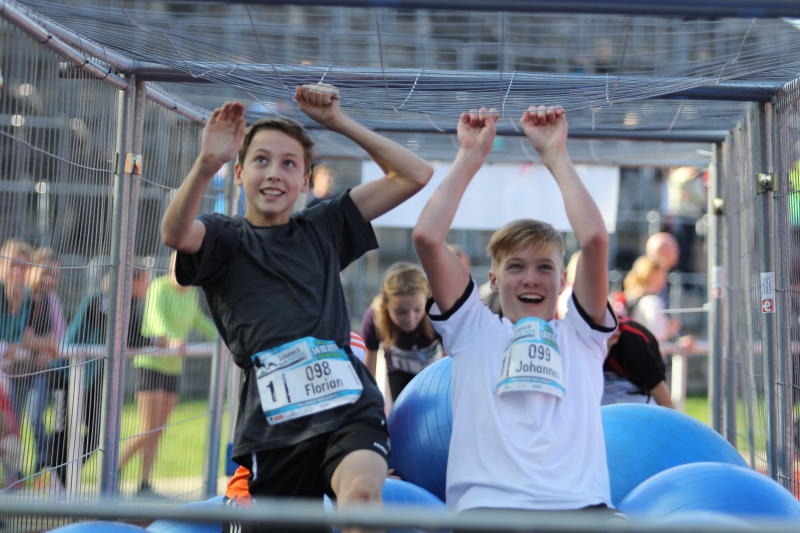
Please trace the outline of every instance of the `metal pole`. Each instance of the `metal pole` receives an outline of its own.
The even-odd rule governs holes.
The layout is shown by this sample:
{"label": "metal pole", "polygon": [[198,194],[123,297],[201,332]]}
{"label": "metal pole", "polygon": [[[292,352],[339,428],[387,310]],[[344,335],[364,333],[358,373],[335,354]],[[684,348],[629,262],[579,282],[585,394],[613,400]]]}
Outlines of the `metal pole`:
{"label": "metal pole", "polygon": [[[226,352],[222,340],[218,338],[212,351],[209,396],[210,416],[208,425],[207,448],[205,456],[204,473],[204,493],[206,497],[211,497],[217,494],[217,482],[219,467],[219,456],[221,440],[221,430],[226,388]],[[227,214],[233,214],[232,189],[233,181],[231,177],[225,181],[225,206]],[[232,172],[231,164],[227,162],[222,172],[229,176]]]}
{"label": "metal pole", "polygon": [[711,426],[720,434],[723,430],[723,404],[722,369],[725,351],[722,338],[723,328],[722,314],[723,310],[722,304],[724,293],[721,228],[724,211],[724,202],[719,193],[722,154],[721,147],[718,143],[713,152],[708,194],[708,219],[709,225],[707,246],[709,275],[708,288],[708,295],[710,306],[708,317],[709,352],[708,367],[708,382]]}
{"label": "metal pole", "polygon": [[[790,168],[786,168],[787,162],[795,160],[790,148],[787,153],[785,128],[776,125],[773,129],[773,166],[780,176],[776,183],[777,192],[774,203],[776,227],[779,234],[775,236],[779,244],[776,248],[776,286],[780,295],[777,302],[778,323],[785,326],[778,329],[776,372],[776,384],[777,428],[780,434],[779,442],[779,481],[789,490],[794,489],[794,470],[792,464],[792,456],[794,444],[793,405],[793,361],[790,332],[792,290],[791,261],[793,254],[787,191],[792,190],[789,175]],[[790,90],[782,93],[776,98],[774,118],[776,122],[790,120],[786,113],[795,113],[795,109],[786,109],[785,100],[794,101],[796,93]]]}
{"label": "metal pole", "polygon": [[124,376],[127,346],[127,335],[130,305],[131,271],[127,255],[129,250],[131,175],[132,168],[130,156],[133,142],[134,116],[137,87],[132,83],[127,91],[120,91],[118,97],[114,188],[112,214],[112,233],[110,305],[108,316],[105,366],[103,376],[103,395],[101,415],[101,439],[102,453],[98,480],[101,493],[108,496],[116,494],[117,490],[121,415],[125,385]]}
{"label": "metal pole", "polygon": [[225,394],[225,385],[226,379],[224,350],[222,340],[217,338],[212,352],[209,394],[210,414],[208,426],[207,450],[205,455],[204,474],[204,493],[207,498],[217,495],[217,483],[219,464],[219,455],[221,440],[221,428]]}
{"label": "metal pole", "polygon": [[760,142],[759,156],[756,165],[757,174],[756,223],[757,239],[760,243],[761,320],[762,334],[761,339],[766,397],[767,423],[767,465],[769,476],[776,480],[779,476],[779,447],[778,412],[776,388],[777,378],[776,368],[779,355],[777,347],[777,319],[775,305],[775,264],[773,195],[774,183],[772,159],[773,112],[771,104],[759,104],[757,110],[756,142]]}
{"label": "metal pole", "polygon": [[[628,130],[621,128],[600,128],[590,129],[570,128],[568,135],[572,139],[632,140],[639,141],[718,143],[723,141],[729,132],[724,130]],[[425,123],[413,126],[393,126],[389,124],[371,124],[370,129],[380,133],[415,133],[448,134],[455,135],[457,132],[455,127],[436,128]],[[503,137],[524,137],[524,133],[510,128],[498,128],[497,135]],[[303,123],[305,129],[311,131],[329,131],[315,122],[308,121]]]}
{"label": "metal pole", "polygon": [[[736,342],[737,326],[732,322],[743,313],[740,307],[738,313],[728,312],[724,316],[726,332],[725,339],[727,355],[725,369],[726,402],[725,409],[725,437],[735,448],[737,444],[737,409],[739,393],[739,370],[736,357],[742,352],[741,345]],[[721,239],[725,257],[723,269],[724,291],[730,306],[738,304],[738,292],[732,290],[734,281],[739,279],[735,274],[735,269],[741,266],[741,259],[734,255],[735,246],[732,240],[740,233],[733,227],[734,217],[729,216],[724,219],[726,239]],[[730,186],[736,174],[732,160],[734,137],[730,136],[722,145],[721,173],[726,179],[720,181],[719,185],[722,198],[729,202],[733,201],[735,187]]]}
{"label": "metal pole", "polygon": [[53,35],[39,24],[31,19],[29,15],[10,3],[3,1],[0,5],[0,16],[26,33],[39,43],[51,49],[94,77],[107,81],[122,91],[128,87],[128,83],[126,79],[112,72],[108,69],[92,62],[82,54],[71,47]]}
{"label": "metal pole", "polygon": [[[652,16],[657,15],[687,17],[738,17],[745,18],[800,17],[800,4],[795,0],[706,0],[699,1],[695,0],[615,0],[611,2],[601,2],[594,0],[497,0],[490,2],[483,0],[283,0],[279,3],[301,6],[330,6],[372,8],[387,7],[402,9],[454,10],[461,11],[498,11],[542,13],[553,12],[562,13],[640,15]],[[275,4],[277,0],[234,0],[237,3],[252,4]],[[233,0],[221,0],[232,4]]]}

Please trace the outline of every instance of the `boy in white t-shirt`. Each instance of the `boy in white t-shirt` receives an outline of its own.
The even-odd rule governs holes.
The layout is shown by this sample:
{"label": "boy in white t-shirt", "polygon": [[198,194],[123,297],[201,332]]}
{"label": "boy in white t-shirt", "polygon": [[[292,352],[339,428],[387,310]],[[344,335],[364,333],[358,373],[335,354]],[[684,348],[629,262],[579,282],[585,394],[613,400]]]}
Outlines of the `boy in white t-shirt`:
{"label": "boy in white t-shirt", "polygon": [[434,303],[428,312],[449,356],[453,357],[453,423],[447,472],[446,497],[448,507],[458,511],[482,508],[533,510],[570,510],[610,506],[610,492],[600,408],[603,385],[602,363],[606,354],[606,341],[617,325],[607,303],[607,264],[608,236],[599,210],[578,177],[566,150],[567,122],[562,107],[529,107],[520,120],[521,127],[558,183],[581,253],[567,316],[561,320],[554,319],[558,296],[565,284],[564,260],[565,248],[562,236],[551,225],[531,219],[516,220],[494,232],[487,249],[492,258],[490,284],[499,294],[503,316],[494,315],[479,299],[477,288],[445,240],[464,191],[492,148],[497,117],[495,110],[463,113],[457,126],[460,149],[449,174],[425,206],[413,234],[415,247],[430,281]]}

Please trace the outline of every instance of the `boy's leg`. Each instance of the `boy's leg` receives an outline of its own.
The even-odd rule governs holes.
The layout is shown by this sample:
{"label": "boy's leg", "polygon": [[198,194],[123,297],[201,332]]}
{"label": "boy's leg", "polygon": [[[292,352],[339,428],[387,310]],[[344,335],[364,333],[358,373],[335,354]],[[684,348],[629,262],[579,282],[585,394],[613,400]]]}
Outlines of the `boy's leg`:
{"label": "boy's leg", "polygon": [[370,450],[362,449],[351,452],[343,458],[335,470],[331,480],[331,486],[337,497],[337,501],[340,506],[346,506],[353,503],[380,503],[382,490],[388,467],[387,462],[382,455]]}
{"label": "boy's leg", "polygon": [[[387,473],[390,445],[385,420],[377,420],[357,422],[343,427],[331,434],[328,444],[324,468],[329,484],[329,488],[336,497],[339,506],[344,507],[353,504],[373,503],[380,506],[382,500],[381,495],[384,481]],[[345,529],[345,533],[361,531],[357,529]]]}
{"label": "boy's leg", "polygon": [[[322,467],[327,439],[327,435],[320,435],[289,447],[265,451],[250,455],[236,458],[237,462],[250,470],[249,490],[253,500],[253,505],[257,507],[260,498],[300,498],[318,502],[321,512],[323,508],[323,496],[325,492],[325,480]],[[282,527],[268,527],[259,525],[229,524],[224,531],[247,533],[283,533],[287,529]],[[330,533],[330,527],[307,527],[295,531],[299,533]]]}

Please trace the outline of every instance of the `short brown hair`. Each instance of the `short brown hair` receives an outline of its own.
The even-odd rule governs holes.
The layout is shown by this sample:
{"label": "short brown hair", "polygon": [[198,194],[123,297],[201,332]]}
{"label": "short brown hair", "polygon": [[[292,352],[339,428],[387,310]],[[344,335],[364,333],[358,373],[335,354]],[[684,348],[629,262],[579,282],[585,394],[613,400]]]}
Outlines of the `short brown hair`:
{"label": "short brown hair", "polygon": [[554,246],[558,252],[559,264],[563,269],[564,263],[564,256],[566,252],[566,246],[563,236],[550,224],[532,219],[518,219],[507,224],[495,231],[491,237],[487,246],[487,251],[492,259],[492,266],[495,267],[500,264],[505,257],[511,253],[529,245],[543,246],[548,244]]}
{"label": "short brown hair", "polygon": [[302,125],[291,119],[274,117],[261,119],[252,124],[245,135],[243,145],[238,154],[238,161],[240,165],[243,165],[248,150],[253,138],[258,131],[265,130],[277,130],[298,141],[303,148],[304,166],[305,166],[304,173],[309,173],[311,168],[311,162],[313,158],[313,144],[307,132]]}

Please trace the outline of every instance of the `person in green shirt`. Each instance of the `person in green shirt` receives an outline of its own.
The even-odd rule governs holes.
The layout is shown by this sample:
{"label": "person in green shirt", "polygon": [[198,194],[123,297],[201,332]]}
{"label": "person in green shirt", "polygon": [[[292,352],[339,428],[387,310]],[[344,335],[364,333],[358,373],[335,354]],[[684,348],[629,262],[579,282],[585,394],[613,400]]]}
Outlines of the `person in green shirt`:
{"label": "person in green shirt", "polygon": [[155,345],[170,349],[170,353],[176,353],[180,355],[142,354],[136,355],[133,360],[137,381],[137,401],[139,416],[142,425],[138,436],[129,443],[120,458],[120,470],[137,452],[141,452],[141,479],[138,496],[155,496],[149,481],[163,429],[178,399],[179,383],[188,336],[194,329],[210,340],[216,338],[217,332],[213,323],[200,309],[198,291],[193,287],[185,287],[178,284],[175,278],[175,252],[170,260],[170,274],[153,279],[147,290],[141,327],[142,335],[153,339]]}

